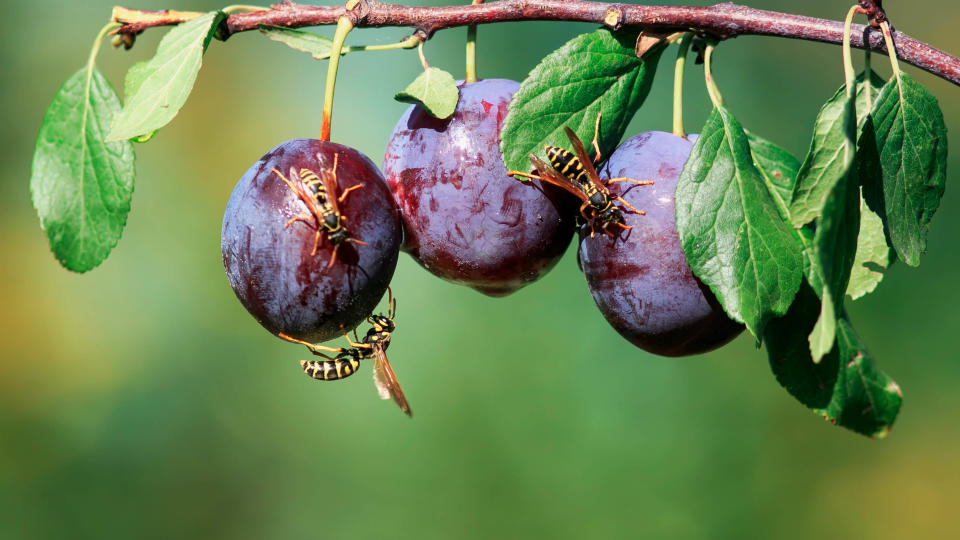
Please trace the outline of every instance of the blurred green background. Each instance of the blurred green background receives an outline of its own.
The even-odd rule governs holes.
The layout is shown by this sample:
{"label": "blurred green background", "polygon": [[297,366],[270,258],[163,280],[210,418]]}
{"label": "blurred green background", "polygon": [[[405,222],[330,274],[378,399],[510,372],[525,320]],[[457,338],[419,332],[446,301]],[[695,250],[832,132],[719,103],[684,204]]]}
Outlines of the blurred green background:
{"label": "blurred green background", "polygon": [[[266,151],[286,139],[318,135],[325,64],[250,32],[210,46],[196,88],[178,118],[138,152],[136,192],[125,236],[105,264],[85,276],[68,273],[52,257],[27,193],[31,156],[44,111],[61,83],[85,61],[91,40],[110,15],[110,2],[7,2],[0,54],[0,221],[5,252],[0,275],[0,538],[488,538],[492,537],[825,538],[946,538],[958,534],[960,431],[960,292],[957,281],[960,204],[956,185],[948,188],[920,269],[897,265],[874,294],[849,306],[855,324],[881,363],[903,388],[906,402],[890,437],[876,442],[832,426],[799,405],[773,379],[765,356],[745,335],[718,352],[691,359],[662,359],[633,348],[609,327],[595,308],[571,251],[546,278],[505,299],[492,299],[433,278],[404,254],[393,283],[401,304],[391,358],[417,416],[410,422],[391,404],[377,399],[367,372],[336,385],[305,378],[297,364],[307,351],[272,338],[240,307],[223,274],[218,245],[222,213],[235,180]],[[742,37],[720,45],[715,69],[725,97],[744,125],[802,156],[819,107],[842,82],[839,47],[774,38]],[[332,139],[353,146],[380,162],[389,133],[405,107],[390,98],[420,70],[415,51],[349,54],[341,64]],[[542,56],[591,26],[561,23],[514,23],[480,28],[480,76],[522,79]],[[938,0],[921,3],[887,2],[896,27],[949,52],[960,54],[960,3]],[[653,92],[628,133],[670,129],[670,64],[664,62]],[[128,53],[104,47],[97,64],[118,88],[128,65],[151,56],[163,31],[151,30]],[[464,28],[439,33],[425,48],[430,63],[462,76]],[[952,136],[960,132],[960,88],[908,67],[939,98]],[[837,19],[847,10],[843,1],[755,1],[751,5]],[[709,110],[699,66],[688,69],[687,128],[695,132]],[[388,43],[407,35],[401,28],[353,32],[348,43]],[[214,9],[221,4],[130,0],[129,8]],[[949,172],[960,170],[959,151],[951,150]],[[873,63],[886,78],[890,71],[885,56]]]}

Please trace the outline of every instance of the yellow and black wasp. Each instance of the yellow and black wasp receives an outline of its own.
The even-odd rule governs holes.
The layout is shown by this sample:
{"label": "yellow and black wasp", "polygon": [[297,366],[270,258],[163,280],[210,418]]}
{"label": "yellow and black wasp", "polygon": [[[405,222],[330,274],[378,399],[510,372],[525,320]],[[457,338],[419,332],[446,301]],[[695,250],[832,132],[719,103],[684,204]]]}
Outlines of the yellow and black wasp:
{"label": "yellow and black wasp", "polygon": [[[339,190],[336,174],[339,154],[335,154],[333,168],[329,170],[322,170],[320,176],[310,169],[302,168],[298,172],[294,167],[290,168],[291,181],[275,168],[273,172],[280,177],[301,201],[306,205],[308,213],[301,214],[291,219],[285,224],[285,228],[300,220],[310,225],[311,221],[316,228],[315,241],[311,255],[315,255],[318,248],[321,233],[324,232],[334,248],[328,267],[332,267],[336,259],[337,251],[344,241],[366,246],[366,243],[351,236],[345,224],[346,218],[340,211],[340,205],[352,191],[362,188],[362,184],[355,185],[338,194]],[[316,158],[322,165],[323,159],[319,153]]]}
{"label": "yellow and black wasp", "polygon": [[[374,359],[373,378],[381,399],[392,399],[407,415],[412,417],[412,412],[385,352],[390,343],[392,334],[395,330],[396,299],[392,297],[392,292],[388,287],[388,314],[371,314],[366,321],[372,325],[364,337],[358,341],[355,334],[353,340],[344,332],[350,348],[334,348],[302,341],[283,334],[278,334],[282,339],[304,345],[315,355],[327,359],[322,361],[301,361],[301,366],[308,375],[317,380],[337,380],[345,378],[356,372],[361,360]],[[336,357],[331,357],[324,353],[336,353]]]}
{"label": "yellow and black wasp", "polygon": [[580,214],[590,225],[592,238],[598,229],[612,237],[617,236],[606,227],[613,225],[629,231],[630,226],[625,225],[621,209],[614,205],[614,199],[635,214],[644,215],[644,212],[635,208],[622,198],[611,194],[607,185],[618,182],[629,182],[639,185],[652,185],[654,181],[640,181],[628,178],[618,178],[601,180],[594,166],[594,162],[599,162],[601,155],[598,144],[598,138],[601,116],[598,112],[596,120],[594,137],[591,143],[596,153],[595,160],[590,159],[581,141],[569,127],[564,126],[564,130],[574,149],[574,153],[555,146],[548,145],[544,146],[550,165],[531,153],[530,160],[537,173],[536,175],[515,171],[508,171],[508,175],[540,180],[561,187],[580,199],[583,203],[580,208]]}

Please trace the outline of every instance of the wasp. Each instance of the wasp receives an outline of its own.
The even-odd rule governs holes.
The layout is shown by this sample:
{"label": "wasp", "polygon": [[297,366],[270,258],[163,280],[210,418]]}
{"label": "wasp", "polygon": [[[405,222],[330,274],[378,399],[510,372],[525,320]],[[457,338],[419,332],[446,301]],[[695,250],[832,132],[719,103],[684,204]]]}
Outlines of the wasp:
{"label": "wasp", "polygon": [[[288,179],[277,169],[272,169],[305,205],[308,211],[291,219],[285,224],[285,229],[300,220],[308,224],[312,221],[316,228],[315,240],[311,256],[315,255],[318,249],[321,233],[325,233],[328,239],[334,247],[332,255],[327,267],[332,267],[336,259],[338,249],[345,241],[365,246],[367,244],[351,236],[345,224],[346,218],[341,212],[340,207],[350,193],[363,187],[363,184],[354,185],[340,193],[336,174],[339,154],[335,154],[333,170],[322,170],[320,176],[310,169],[302,168],[298,171],[292,166],[289,173],[292,180]],[[317,154],[317,162],[323,163],[322,155]]]}
{"label": "wasp", "polygon": [[[302,341],[283,334],[278,335],[283,339],[306,346],[311,353],[327,359],[323,361],[301,361],[301,366],[308,375],[317,380],[337,380],[345,378],[356,372],[361,360],[373,359],[373,378],[381,399],[392,399],[407,415],[412,417],[412,412],[385,352],[390,343],[392,334],[395,330],[396,300],[388,286],[388,314],[371,314],[366,320],[371,326],[363,338],[358,341],[354,330],[354,340],[345,332],[343,334],[351,347],[334,348]],[[336,353],[335,358],[324,353]]]}
{"label": "wasp", "polygon": [[654,181],[641,181],[628,178],[600,179],[593,164],[600,162],[601,154],[598,144],[598,138],[601,116],[598,112],[596,120],[594,137],[591,144],[596,153],[595,160],[590,159],[581,141],[569,127],[564,126],[564,130],[575,152],[546,144],[545,149],[550,165],[531,153],[530,160],[537,173],[536,175],[515,171],[508,171],[508,175],[540,180],[561,187],[580,199],[583,203],[580,208],[580,214],[590,225],[592,238],[598,229],[612,237],[617,237],[607,226],[614,225],[623,230],[628,230],[632,228],[624,223],[624,219],[621,209],[614,205],[614,200],[637,215],[646,215],[643,211],[636,209],[621,197],[611,194],[608,186],[613,183],[622,182],[629,182],[639,185],[652,185]]}

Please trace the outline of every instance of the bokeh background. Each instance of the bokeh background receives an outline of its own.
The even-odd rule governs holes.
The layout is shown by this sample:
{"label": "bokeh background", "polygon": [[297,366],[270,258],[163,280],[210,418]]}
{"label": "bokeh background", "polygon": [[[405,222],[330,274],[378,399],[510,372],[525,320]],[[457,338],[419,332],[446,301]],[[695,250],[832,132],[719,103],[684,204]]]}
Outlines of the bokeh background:
{"label": "bokeh background", "polygon": [[[148,145],[138,147],[136,192],[125,235],[107,262],[87,275],[70,274],[56,264],[29,200],[28,183],[33,146],[45,109],[63,80],[84,63],[93,36],[109,17],[111,2],[7,2],[0,51],[0,222],[3,252],[0,276],[0,538],[481,538],[502,537],[811,538],[956,538],[960,483],[960,289],[957,284],[960,196],[952,177],[919,270],[896,265],[876,293],[848,306],[854,322],[880,362],[905,391],[900,421],[886,440],[870,440],[828,424],[794,401],[773,379],[764,353],[745,335],[720,351],[696,358],[666,359],[643,353],[619,337],[597,313],[571,251],[546,278],[505,299],[492,299],[433,278],[403,254],[393,283],[400,300],[398,330],[390,355],[417,416],[412,421],[376,397],[367,372],[338,384],[315,383],[298,370],[306,351],[271,337],[240,307],[223,274],[219,246],[222,212],[234,183],[265,151],[287,139],[318,135],[325,64],[252,32],[210,45],[196,88],[181,114]],[[803,156],[818,108],[842,82],[839,47],[773,38],[742,37],[720,45],[716,67],[720,88],[743,124]],[[342,62],[332,137],[380,161],[390,132],[405,107],[390,98],[420,70],[415,51],[349,54]],[[541,57],[590,25],[525,22],[480,28],[479,75],[521,80]],[[953,53],[960,53],[960,3],[932,0],[920,3],[888,2],[887,11],[900,29]],[[652,94],[627,133],[670,129],[670,64],[664,63]],[[128,65],[151,56],[163,30],[151,30],[128,53],[104,47],[97,64],[118,88]],[[442,32],[425,47],[430,63],[462,76],[464,28]],[[960,132],[960,88],[908,67],[939,98],[952,136]],[[848,5],[833,1],[756,0],[753,6],[841,19]],[[687,129],[695,132],[710,110],[699,67],[688,69]],[[357,30],[348,43],[388,43],[407,35],[403,29]],[[216,2],[128,1],[129,8],[215,9]],[[960,170],[959,150],[951,149],[949,175]],[[886,57],[875,56],[874,66],[886,77],[890,72]]]}

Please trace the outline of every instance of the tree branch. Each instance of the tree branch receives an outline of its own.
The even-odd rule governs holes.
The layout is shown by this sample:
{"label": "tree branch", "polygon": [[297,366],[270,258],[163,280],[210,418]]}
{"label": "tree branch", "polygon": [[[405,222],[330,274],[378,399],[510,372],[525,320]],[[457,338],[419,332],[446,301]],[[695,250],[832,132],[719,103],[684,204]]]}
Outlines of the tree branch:
{"label": "tree branch", "polygon": [[[423,40],[437,31],[454,27],[504,22],[543,20],[590,22],[614,27],[637,26],[660,30],[696,30],[725,39],[745,35],[764,35],[840,44],[844,27],[841,22],[762,10],[726,3],[706,7],[652,6],[573,0],[503,0],[491,3],[442,7],[415,7],[364,0],[350,15],[357,27],[401,26],[413,28]],[[219,35],[224,39],[235,33],[257,29],[260,24],[297,27],[335,24],[346,12],[343,6],[308,6],[285,1],[265,11],[232,14],[225,20]],[[903,61],[960,86],[960,59],[899,32],[893,32],[898,56]],[[125,25],[116,31],[121,34],[136,34],[151,27],[177,24],[197,15],[191,12],[129,10],[119,7],[114,9],[114,20]],[[882,32],[870,26],[854,25],[851,43],[855,48],[867,48],[886,54]],[[883,16],[879,0],[863,0],[872,10],[871,21]]]}

